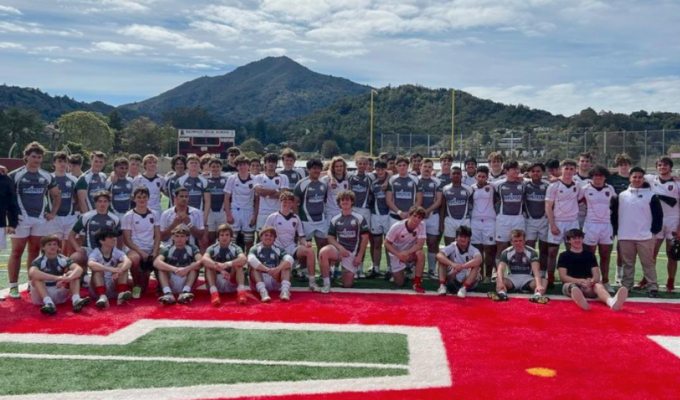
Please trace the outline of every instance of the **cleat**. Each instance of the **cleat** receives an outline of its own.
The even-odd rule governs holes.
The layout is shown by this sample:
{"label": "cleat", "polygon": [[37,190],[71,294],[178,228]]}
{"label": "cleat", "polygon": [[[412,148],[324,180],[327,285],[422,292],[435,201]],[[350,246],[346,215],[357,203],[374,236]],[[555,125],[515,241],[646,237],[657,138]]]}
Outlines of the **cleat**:
{"label": "cleat", "polygon": [[9,293],[9,297],[13,299],[20,299],[21,297],[18,287],[11,287]]}
{"label": "cleat", "polygon": [[384,279],[386,281],[390,281],[392,277],[392,272],[388,270],[388,271],[385,272],[383,280]]}
{"label": "cleat", "polygon": [[213,292],[215,293],[211,293],[211,304],[215,307],[219,307],[221,303],[220,296],[219,292]]}
{"label": "cleat", "polygon": [[604,283],[603,285],[606,291],[611,294],[613,295],[616,292],[612,286],[608,283]]}
{"label": "cleat", "polygon": [[289,289],[287,288],[285,288],[281,290],[280,295],[280,299],[283,301],[290,301],[291,294]]}
{"label": "cleat", "polygon": [[107,308],[109,305],[109,301],[106,295],[101,295],[95,304],[97,308],[102,309]]}
{"label": "cleat", "polygon": [[658,290],[650,290],[648,295],[650,299],[651,298],[659,298],[659,295]]}
{"label": "cleat", "polygon": [[238,304],[243,305],[247,304],[247,295],[245,291],[242,290],[237,292],[237,298]]}
{"label": "cleat", "polygon": [[437,294],[440,296],[446,296],[447,292],[447,290],[446,285],[442,284],[440,284],[439,289],[438,287]]}
{"label": "cleat", "polygon": [[162,296],[158,298],[158,300],[161,304],[166,305],[174,305],[176,302],[175,297],[170,293],[167,294]]}
{"label": "cleat", "polygon": [[614,311],[618,311],[622,309],[624,303],[627,299],[628,295],[628,289],[622,286],[613,298],[613,303],[612,301],[611,309]]}
{"label": "cleat", "polygon": [[670,277],[667,282],[666,288],[666,292],[669,293],[673,293],[674,291],[674,279],[670,279]]}
{"label": "cleat", "polygon": [[47,303],[43,305],[40,310],[42,314],[49,315],[55,315],[57,312],[56,306],[52,303]]}
{"label": "cleat", "polygon": [[510,299],[509,298],[506,293],[500,292],[488,292],[486,296],[494,301],[507,301]]}
{"label": "cleat", "polygon": [[183,304],[187,304],[194,300],[194,294],[190,292],[182,292],[178,297],[178,303]]}
{"label": "cleat", "polygon": [[647,281],[644,277],[638,284],[634,286],[634,289],[637,289],[642,290],[646,288],[647,284]]}
{"label": "cleat", "polygon": [[590,308],[588,302],[584,296],[582,291],[577,287],[573,287],[573,289],[571,289],[571,296],[574,301],[584,310],[588,311]]}
{"label": "cleat", "polygon": [[261,301],[266,303],[270,301],[271,301],[271,299],[266,289],[263,289],[259,291],[259,292],[261,299]]}
{"label": "cleat", "polygon": [[467,290],[465,286],[464,286],[460,288],[457,293],[457,297],[461,298],[462,299],[466,298]]}
{"label": "cleat", "polygon": [[77,313],[79,312],[90,303],[90,298],[88,297],[82,297],[73,304],[73,312]]}
{"label": "cleat", "polygon": [[424,293],[426,292],[424,288],[419,284],[414,284],[413,286],[413,290],[417,293]]}
{"label": "cleat", "polygon": [[316,282],[310,282],[308,288],[310,291],[315,292],[319,290],[318,286],[317,286]]}
{"label": "cleat", "polygon": [[331,287],[329,284],[328,286],[324,285],[321,290],[321,293],[324,294],[330,294],[331,292]]}
{"label": "cleat", "polygon": [[530,298],[530,302],[540,304],[547,304],[550,300],[549,298],[543,295],[540,295],[536,294]]}
{"label": "cleat", "polygon": [[143,289],[139,286],[135,286],[132,291],[132,298],[137,299],[141,298],[142,290]]}
{"label": "cleat", "polygon": [[133,297],[132,292],[128,291],[124,291],[124,292],[119,293],[117,297],[117,305],[122,305]]}

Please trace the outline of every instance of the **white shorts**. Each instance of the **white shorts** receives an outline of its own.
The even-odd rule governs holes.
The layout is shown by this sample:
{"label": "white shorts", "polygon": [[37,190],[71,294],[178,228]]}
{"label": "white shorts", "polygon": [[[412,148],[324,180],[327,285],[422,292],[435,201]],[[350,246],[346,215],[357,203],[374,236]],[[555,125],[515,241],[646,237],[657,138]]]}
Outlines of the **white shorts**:
{"label": "white shorts", "polygon": [[439,236],[441,232],[440,231],[440,214],[431,214],[426,220],[425,218],[426,235],[433,236]]}
{"label": "white shorts", "polygon": [[372,235],[386,235],[391,227],[393,219],[388,215],[371,214],[371,224],[370,229]]}
{"label": "white shorts", "polygon": [[350,252],[350,257],[342,257],[339,251],[335,247],[331,247],[335,250],[335,256],[340,262],[340,264],[344,270],[349,272],[353,274],[357,272],[361,264],[357,267],[353,265],[356,255]]}
{"label": "white shorts", "polygon": [[56,235],[62,240],[66,240],[68,237],[74,226],[77,221],[77,215],[72,215],[70,216],[58,216],[50,222],[51,226],[50,229],[51,233]]}
{"label": "white shorts", "polygon": [[311,240],[313,237],[317,237],[323,239],[327,238],[328,234],[329,226],[329,222],[326,218],[322,221],[302,221],[303,228],[305,233],[306,240]]}
{"label": "white shorts", "polygon": [[[262,280],[265,285],[266,291],[280,291],[281,287],[281,283],[277,281],[270,275],[266,273],[262,273]],[[256,284],[254,279],[250,279],[250,285],[251,291],[256,292]]]}
{"label": "white shorts", "polygon": [[613,229],[612,224],[606,223],[584,222],[584,234],[585,232],[584,244],[590,246],[594,246],[598,244],[609,245],[613,244]]}
{"label": "white shorts", "polygon": [[[69,289],[63,287],[58,289],[56,286],[46,286],[48,296],[52,299],[55,304],[62,304],[66,302],[72,295]],[[29,283],[30,289],[31,300],[34,305],[43,305],[43,300],[37,290],[33,288]]]}
{"label": "white shorts", "polygon": [[509,274],[504,277],[512,282],[513,288],[508,290],[521,291],[527,289],[529,284],[536,279],[532,275],[516,274]]}
{"label": "white shorts", "polygon": [[674,238],[678,228],[679,221],[677,217],[663,217],[663,226],[661,232],[658,233],[656,237],[658,239],[665,239],[670,240]]}
{"label": "white shorts", "polygon": [[522,215],[501,215],[503,214],[497,216],[495,224],[495,236],[497,242],[510,242],[510,235],[511,231],[519,229],[526,232],[526,226],[524,218]]}
{"label": "white shorts", "polygon": [[226,293],[236,293],[238,286],[238,284],[224,278],[224,276],[218,271],[216,277],[215,285],[219,293],[225,294]]}
{"label": "white shorts", "polygon": [[466,278],[471,274],[472,268],[467,268],[462,270],[456,274],[454,274],[454,269],[451,267],[447,267],[446,272],[448,281],[449,280],[454,280],[460,283],[464,282]]}
{"label": "white shorts", "polygon": [[445,217],[444,224],[445,229],[444,230],[444,236],[450,238],[456,238],[456,230],[461,226],[465,226],[470,227],[470,219],[463,219],[459,220],[449,217]]}
{"label": "white shorts", "polygon": [[[259,232],[265,225],[267,219],[270,214],[271,216],[271,213],[265,214],[267,215],[258,214],[256,222],[256,228],[255,230]],[[234,218],[236,218],[235,215]]]}
{"label": "white shorts", "polygon": [[297,260],[297,256],[296,255],[299,245],[297,243],[293,243],[285,247],[285,249],[284,249],[286,253],[287,254],[291,256],[296,260]]}
{"label": "white shorts", "polygon": [[7,244],[5,227],[0,227],[0,251],[5,250],[3,249],[7,248]]}
{"label": "white shorts", "polygon": [[389,264],[390,271],[393,273],[397,273],[406,269],[408,265],[414,266],[416,262],[416,257],[414,252],[410,259],[405,262],[400,261],[396,256],[389,252],[390,263]]}
{"label": "white shorts", "polygon": [[365,219],[367,224],[370,230],[371,224],[371,213],[370,209],[364,208],[353,207],[353,212],[360,214]]}
{"label": "white shorts", "polygon": [[18,225],[13,235],[10,236],[13,238],[27,238],[30,236],[42,237],[51,233],[52,224],[44,218],[37,218],[20,215]]}
{"label": "white shorts", "polygon": [[169,273],[170,279],[169,285],[171,290],[174,295],[178,295],[182,293],[187,280],[187,276],[181,277],[177,275],[174,273]]}
{"label": "white shorts", "polygon": [[526,218],[526,240],[531,241],[539,240],[542,242],[547,242],[549,226],[547,218],[536,219],[530,218]]}
{"label": "white shorts", "polygon": [[477,245],[495,245],[495,219],[471,219],[471,226],[472,234],[471,243]]}
{"label": "white shorts", "polygon": [[219,226],[226,223],[226,213],[223,211],[215,211],[209,210],[208,222],[207,226],[209,232],[216,232]]}
{"label": "white shorts", "polygon": [[[231,212],[234,219],[234,223],[232,225],[234,232],[253,232],[256,228],[249,225],[254,214],[254,210],[232,209]],[[266,215],[262,222],[263,226],[267,216]],[[226,212],[224,221],[226,222]],[[259,224],[259,216],[257,221]]]}
{"label": "white shorts", "polygon": [[550,229],[548,235],[548,243],[556,245],[563,243],[565,239],[565,235],[568,230],[575,229],[580,229],[578,220],[568,222],[562,221],[556,221],[555,223],[559,231],[559,235],[553,235]]}
{"label": "white shorts", "polygon": [[[106,290],[105,295],[110,299],[116,299],[118,295],[117,282],[110,278],[104,277],[105,285]],[[97,295],[95,286],[90,282],[89,294],[93,299],[97,299],[99,296]]]}

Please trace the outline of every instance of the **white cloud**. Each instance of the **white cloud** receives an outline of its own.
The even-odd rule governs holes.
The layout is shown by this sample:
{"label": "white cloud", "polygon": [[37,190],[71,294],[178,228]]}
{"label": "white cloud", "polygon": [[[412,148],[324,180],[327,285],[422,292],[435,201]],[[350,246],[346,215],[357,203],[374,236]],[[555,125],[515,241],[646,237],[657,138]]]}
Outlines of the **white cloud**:
{"label": "white cloud", "polygon": [[7,42],[0,42],[0,49],[23,49],[26,48],[22,45],[17,43]]}
{"label": "white cloud", "polygon": [[79,37],[84,36],[82,32],[73,29],[65,30],[54,30],[42,28],[41,25],[33,23],[14,23],[2,21],[0,24],[0,32],[6,32],[27,34],[48,35],[55,35],[69,37]]}
{"label": "white cloud", "polygon": [[284,48],[267,48],[265,49],[260,49],[256,50],[256,53],[262,56],[282,56],[286,54],[287,50]]}
{"label": "white cloud", "polygon": [[0,15],[22,15],[21,11],[13,7],[0,5]]}
{"label": "white cloud", "polygon": [[359,56],[363,55],[368,53],[368,50],[364,49],[354,49],[350,50],[319,50],[319,52],[338,58],[347,58]]}
{"label": "white cloud", "polygon": [[117,43],[106,41],[101,42],[92,42],[93,48],[99,51],[108,52],[116,54],[123,54],[128,53],[139,52],[151,49],[150,47],[142,45],[136,44],[129,44]]}
{"label": "white cloud", "polygon": [[147,13],[152,9],[148,6],[157,1],[158,0],[70,0],[67,6],[63,7],[69,10],[81,14],[112,13]]}
{"label": "white cloud", "polygon": [[634,65],[638,67],[644,67],[652,65],[666,62],[668,59],[667,57],[658,57],[656,58],[652,58],[642,59],[635,62]]}
{"label": "white cloud", "polygon": [[51,63],[58,64],[70,63],[71,61],[71,60],[63,58],[51,58],[47,57],[49,58],[42,58],[43,61]]}
{"label": "white cloud", "polygon": [[175,64],[173,65],[184,69],[197,70],[216,70],[220,69],[216,67],[208,64],[200,63],[194,63],[190,64]]}
{"label": "white cloud", "polygon": [[134,24],[119,30],[118,33],[128,36],[132,36],[140,39],[154,42],[158,42],[174,46],[179,49],[215,49],[214,45],[208,42],[200,42],[190,38],[180,33],[174,32],[160,26],[154,26]]}
{"label": "white cloud", "polygon": [[299,56],[301,57],[294,57],[294,60],[300,64],[315,63],[317,62],[317,60],[303,56]]}
{"label": "white cloud", "polygon": [[194,21],[189,25],[199,30],[211,33],[217,35],[220,39],[228,41],[232,41],[238,39],[241,33],[236,29],[228,25],[221,24],[208,21]]}

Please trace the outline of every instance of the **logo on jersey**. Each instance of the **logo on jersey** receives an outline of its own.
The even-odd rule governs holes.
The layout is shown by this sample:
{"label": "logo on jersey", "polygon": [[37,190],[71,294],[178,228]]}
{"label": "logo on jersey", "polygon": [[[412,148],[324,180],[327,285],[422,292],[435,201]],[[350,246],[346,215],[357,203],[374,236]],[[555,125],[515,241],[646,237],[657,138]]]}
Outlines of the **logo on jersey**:
{"label": "logo on jersey", "polygon": [[668,188],[669,191],[672,191],[673,190],[673,186],[671,185],[669,185]]}
{"label": "logo on jersey", "polygon": [[351,220],[350,223],[352,226],[356,226],[356,222],[355,220]]}
{"label": "logo on jersey", "polygon": [[161,187],[161,183],[160,182],[156,182],[156,185],[159,189]]}
{"label": "logo on jersey", "polygon": [[74,184],[70,181],[67,181],[65,184],[67,188],[71,188],[73,185]]}
{"label": "logo on jersey", "polygon": [[461,190],[460,193],[462,195],[466,195],[466,191],[465,190]]}
{"label": "logo on jersey", "polygon": [[408,182],[407,185],[409,188],[413,187],[413,182]]}
{"label": "logo on jersey", "polygon": [[488,192],[490,192],[490,188],[489,187],[485,187],[485,191]]}
{"label": "logo on jersey", "polygon": [[277,186],[279,183],[279,179],[275,179],[274,182]]}
{"label": "logo on jersey", "polygon": [[430,188],[434,188],[435,186],[434,182],[430,182],[429,185]]}
{"label": "logo on jersey", "polygon": [[605,196],[608,197],[610,197],[610,192],[606,191],[608,192],[605,192]]}
{"label": "logo on jersey", "polygon": [[522,189],[522,185],[517,185],[517,190],[521,190]]}
{"label": "logo on jersey", "polygon": [[43,184],[47,181],[43,178],[39,178],[38,180],[40,184]]}
{"label": "logo on jersey", "polygon": [[577,190],[576,186],[575,186],[572,188],[573,192],[576,192]]}

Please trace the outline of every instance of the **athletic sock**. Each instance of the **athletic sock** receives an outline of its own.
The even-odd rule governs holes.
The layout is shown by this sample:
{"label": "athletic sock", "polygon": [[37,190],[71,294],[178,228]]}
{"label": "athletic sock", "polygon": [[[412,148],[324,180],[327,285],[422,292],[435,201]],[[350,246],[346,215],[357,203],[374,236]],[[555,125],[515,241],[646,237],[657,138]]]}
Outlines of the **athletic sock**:
{"label": "athletic sock", "polygon": [[541,297],[542,295],[541,293],[537,291],[537,292],[534,293],[534,297]]}
{"label": "athletic sock", "polygon": [[184,286],[183,288],[183,292],[185,292],[190,293],[191,291],[191,287],[189,286]]}
{"label": "athletic sock", "polygon": [[172,293],[172,292],[169,286],[165,286],[164,288],[163,286],[163,291],[164,295],[167,295]]}
{"label": "athletic sock", "polygon": [[263,290],[266,289],[266,286],[264,282],[258,282],[256,285],[256,290],[257,288],[258,292]]}
{"label": "athletic sock", "polygon": [[414,277],[414,285],[419,285],[421,284],[421,280],[422,278],[418,276]]}
{"label": "athletic sock", "polygon": [[436,268],[436,253],[428,253],[428,268],[430,273],[434,273],[434,272]]}
{"label": "athletic sock", "polygon": [[472,284],[467,283],[463,283],[463,285],[466,289],[470,289],[471,285]]}
{"label": "athletic sock", "polygon": [[118,284],[117,287],[117,291],[120,293],[128,291],[129,288],[128,287],[126,284]]}
{"label": "athletic sock", "polygon": [[215,285],[212,285],[209,290],[211,294],[215,293],[219,292],[218,291]]}
{"label": "athletic sock", "polygon": [[611,297],[606,300],[607,307],[608,305],[611,308],[615,301],[613,297],[612,299]]}
{"label": "athletic sock", "polygon": [[314,276],[308,276],[308,281],[310,285],[316,283],[316,280]]}
{"label": "athletic sock", "polygon": [[289,290],[291,286],[291,282],[287,280],[282,280],[281,285],[281,289],[284,290]]}
{"label": "athletic sock", "polygon": [[79,301],[81,297],[80,296],[79,294],[73,294],[71,300],[72,300],[72,304],[74,304],[78,301]]}
{"label": "athletic sock", "polygon": [[329,277],[325,277],[324,279],[323,277],[323,285],[327,287],[330,286],[330,279]]}
{"label": "athletic sock", "polygon": [[440,285],[444,285],[446,284],[446,280],[445,278],[443,279],[439,279],[439,283]]}
{"label": "athletic sock", "polygon": [[243,285],[238,285],[237,290],[237,291],[241,292],[239,291],[245,291],[246,289],[247,288]]}
{"label": "athletic sock", "polygon": [[98,286],[94,288],[96,289],[95,290],[96,294],[100,296],[105,294],[106,293],[106,289],[105,286]]}
{"label": "athletic sock", "polygon": [[9,286],[11,288],[13,288],[18,287],[18,283],[16,282],[12,282],[14,283],[10,283]]}
{"label": "athletic sock", "polygon": [[51,297],[48,296],[44,298],[43,301],[44,304],[54,304],[53,299],[52,301]]}
{"label": "athletic sock", "polygon": [[501,294],[506,294],[506,292],[504,291],[500,291],[496,293],[500,295]]}

